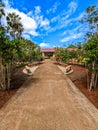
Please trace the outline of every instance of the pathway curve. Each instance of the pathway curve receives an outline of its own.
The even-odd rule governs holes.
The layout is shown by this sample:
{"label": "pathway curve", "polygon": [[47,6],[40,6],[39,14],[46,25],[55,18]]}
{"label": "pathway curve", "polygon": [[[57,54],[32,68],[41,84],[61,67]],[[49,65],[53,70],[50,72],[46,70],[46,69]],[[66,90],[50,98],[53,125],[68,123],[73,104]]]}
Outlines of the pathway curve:
{"label": "pathway curve", "polygon": [[47,60],[42,64],[41,64],[32,77],[31,75],[29,79],[29,80],[25,82],[25,83],[22,88],[20,88],[18,92],[15,95],[0,111],[0,130],[98,130],[98,111],[88,100],[74,85],[58,68],[52,61]]}

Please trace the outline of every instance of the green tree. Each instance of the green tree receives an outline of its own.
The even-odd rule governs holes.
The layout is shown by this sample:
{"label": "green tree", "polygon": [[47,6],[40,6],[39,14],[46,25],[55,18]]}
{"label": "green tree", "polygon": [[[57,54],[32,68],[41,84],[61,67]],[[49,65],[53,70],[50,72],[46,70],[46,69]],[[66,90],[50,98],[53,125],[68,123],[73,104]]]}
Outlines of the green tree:
{"label": "green tree", "polygon": [[[11,41],[9,37],[8,38],[7,33],[5,27],[1,26],[0,27],[0,56],[1,66],[0,64],[1,68],[1,75],[2,75],[1,77],[2,81],[1,79],[0,84],[2,88],[2,89],[6,90],[10,89],[11,85],[10,87],[10,82],[12,77],[13,71],[13,64],[16,59],[17,56],[18,58],[18,51],[17,49],[19,45],[18,42],[17,42],[13,40]],[[20,37],[21,33],[23,30],[22,25],[19,20],[20,20],[20,17],[17,16],[17,19],[15,19],[17,22],[16,22],[18,26],[16,28],[16,24],[14,24],[10,22],[7,24],[13,25],[12,27],[14,28],[9,28],[13,30],[11,31],[14,32],[16,38],[19,37]],[[2,16],[2,14],[0,17],[1,20]],[[13,20],[14,22],[14,18]],[[21,28],[21,32],[20,30]]]}
{"label": "green tree", "polygon": [[[35,59],[38,59],[40,55],[40,50],[38,46],[36,44],[29,40],[21,38],[21,35],[23,31],[23,26],[20,20],[22,19],[17,15],[14,13],[9,13],[7,17],[6,16],[7,24],[8,24],[7,29],[5,27],[1,26],[0,27],[0,63],[1,61],[0,68],[1,66],[0,73],[1,76],[0,81],[0,86],[1,86],[3,90],[9,90],[11,88],[10,83],[11,80],[14,72],[14,70],[17,64],[17,62],[21,62],[20,63],[28,61],[30,62]],[[13,38],[12,40],[11,37],[8,37],[9,33],[10,33]],[[1,16],[0,18],[1,20]]]}
{"label": "green tree", "polygon": [[17,15],[14,13],[9,13],[7,17],[6,16],[7,24],[7,28],[9,32],[14,39],[16,38],[20,38],[21,35],[23,31],[23,26],[21,22],[21,17],[20,19],[19,15]]}
{"label": "green tree", "polygon": [[72,44],[71,44],[66,48],[76,48],[76,46]]}
{"label": "green tree", "polygon": [[81,22],[84,24],[88,25],[89,31],[87,31],[86,36],[87,34],[87,38],[89,38],[93,36],[91,35],[98,33],[98,9],[96,5],[91,5],[93,6],[89,6],[86,10],[85,14],[82,19]]}
{"label": "green tree", "polygon": [[77,51],[73,50],[72,51],[68,51],[69,55],[69,59],[76,58],[78,58]]}
{"label": "green tree", "polygon": [[9,38],[5,35],[5,31],[4,27],[0,27],[0,52],[1,66],[0,70],[1,68],[1,73],[0,73],[1,75],[1,79],[0,84],[3,90],[6,90],[10,85],[10,80],[9,65],[9,55],[10,57],[9,52]]}
{"label": "green tree", "polygon": [[69,58],[69,51],[68,53],[67,49],[59,48],[56,49],[56,54],[54,55],[57,55],[58,59],[59,57],[61,61],[66,62],[67,62],[67,61]]}
{"label": "green tree", "polygon": [[3,15],[5,15],[3,7],[4,7],[3,2],[2,4],[2,0],[0,2],[0,27],[1,25],[1,19]]}
{"label": "green tree", "polygon": [[86,55],[88,59],[87,62],[88,62],[90,71],[92,72],[89,86],[87,87],[91,90],[94,86],[95,89],[96,86],[98,74],[98,36],[94,35],[96,36],[94,36],[89,40],[88,41],[84,46],[84,47],[86,51]]}
{"label": "green tree", "polygon": [[96,5],[93,5],[87,8],[84,16],[81,21],[83,21],[81,22],[85,25],[83,26],[88,25],[88,31],[86,33],[86,44],[84,45],[85,51],[85,59],[87,59],[87,63],[89,67],[90,65],[91,74],[90,83],[88,83],[88,87],[90,91],[93,87],[96,87],[97,79],[98,61],[97,63],[98,55],[98,9]]}
{"label": "green tree", "polygon": [[16,61],[21,62],[27,62],[25,61],[30,62],[37,60],[38,58],[39,60],[40,54],[40,49],[38,45],[37,45],[33,42],[31,40],[25,39],[21,38],[23,39],[16,39],[12,41],[15,42],[16,47],[18,55]]}

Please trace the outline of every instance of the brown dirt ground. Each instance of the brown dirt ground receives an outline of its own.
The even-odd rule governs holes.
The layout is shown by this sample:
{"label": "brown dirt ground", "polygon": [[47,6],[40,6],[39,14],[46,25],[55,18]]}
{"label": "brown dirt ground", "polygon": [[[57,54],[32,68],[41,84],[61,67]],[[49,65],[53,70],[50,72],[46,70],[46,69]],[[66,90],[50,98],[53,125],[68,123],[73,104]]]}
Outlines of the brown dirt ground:
{"label": "brown dirt ground", "polygon": [[[73,73],[68,76],[80,90],[96,107],[97,109],[98,107],[98,85],[97,88],[95,90],[89,91],[87,88],[87,72],[85,68],[80,66],[74,65],[72,65],[72,67],[74,71]],[[11,82],[11,85],[13,89],[12,89],[8,91],[4,91],[0,90],[0,108],[3,107],[4,104],[8,102],[8,101],[17,91],[29,77],[29,76],[26,75],[22,72],[23,68],[22,66],[21,68],[18,68],[17,67],[16,72]]]}
{"label": "brown dirt ground", "polygon": [[97,109],[98,109],[98,83],[96,89],[94,89],[90,91],[87,89],[87,69],[83,67],[74,65],[72,66],[74,71],[73,73],[69,75],[69,78],[73,81],[76,86],[77,87],[78,87],[83,94],[94,104]]}

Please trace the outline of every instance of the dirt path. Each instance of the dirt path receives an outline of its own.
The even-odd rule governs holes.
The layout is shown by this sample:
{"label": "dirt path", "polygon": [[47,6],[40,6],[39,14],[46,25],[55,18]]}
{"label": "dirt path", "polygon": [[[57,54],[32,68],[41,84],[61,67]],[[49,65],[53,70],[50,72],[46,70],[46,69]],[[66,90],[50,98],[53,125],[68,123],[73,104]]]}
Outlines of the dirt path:
{"label": "dirt path", "polygon": [[30,77],[28,81],[27,80],[23,87],[19,89],[19,90],[16,94],[0,111],[0,130],[98,130],[98,111],[73,84],[57,67],[57,66],[47,59],[43,64],[39,66],[34,75]]}

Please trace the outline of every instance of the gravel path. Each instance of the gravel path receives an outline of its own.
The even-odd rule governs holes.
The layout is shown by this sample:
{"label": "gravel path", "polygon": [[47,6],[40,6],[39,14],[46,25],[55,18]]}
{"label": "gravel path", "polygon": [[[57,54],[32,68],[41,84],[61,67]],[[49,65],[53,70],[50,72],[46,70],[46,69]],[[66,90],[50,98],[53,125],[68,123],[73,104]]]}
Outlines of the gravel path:
{"label": "gravel path", "polygon": [[88,100],[74,85],[67,76],[62,73],[63,69],[62,67],[61,71],[52,61],[48,60],[45,60],[43,64],[42,63],[36,71],[35,71],[34,75],[30,76],[29,80],[24,83],[23,87],[19,89],[19,90],[15,95],[0,111],[0,130],[98,130],[98,111]]}

